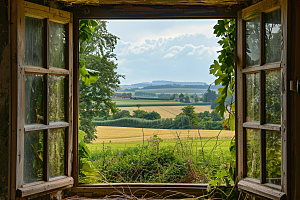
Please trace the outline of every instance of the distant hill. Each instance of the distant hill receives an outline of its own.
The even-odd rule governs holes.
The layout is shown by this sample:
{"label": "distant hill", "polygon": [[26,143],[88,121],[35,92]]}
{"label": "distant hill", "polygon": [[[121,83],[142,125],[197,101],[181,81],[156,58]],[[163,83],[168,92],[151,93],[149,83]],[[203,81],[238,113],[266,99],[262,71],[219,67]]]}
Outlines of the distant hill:
{"label": "distant hill", "polygon": [[129,85],[119,85],[124,88],[129,87],[145,87],[149,86],[166,85],[196,85],[207,86],[207,83],[205,82],[179,82],[169,81],[159,80],[155,80],[157,81],[147,82],[137,83]]}

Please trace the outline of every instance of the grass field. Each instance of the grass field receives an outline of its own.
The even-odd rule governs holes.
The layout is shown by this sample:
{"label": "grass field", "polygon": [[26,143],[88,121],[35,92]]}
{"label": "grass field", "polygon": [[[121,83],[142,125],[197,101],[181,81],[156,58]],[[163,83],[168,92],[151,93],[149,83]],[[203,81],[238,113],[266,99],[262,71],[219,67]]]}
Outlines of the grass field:
{"label": "grass field", "polygon": [[[121,127],[101,126],[97,126],[97,139],[92,143],[103,143],[103,142],[107,143],[112,142],[110,143],[127,142],[138,142],[143,140],[143,133],[144,131],[145,140],[149,140],[152,135],[154,134],[164,140],[171,140],[177,138],[177,134],[180,135],[180,138],[185,138],[189,137],[194,138],[199,137],[198,130],[192,129],[185,130],[179,129],[181,130],[169,129],[156,129],[144,128],[143,130],[140,128]],[[218,130],[199,130],[201,137],[205,138],[216,137],[220,133],[219,137],[222,138],[232,138],[234,135],[234,131],[222,130],[221,132]]]}
{"label": "grass field", "polygon": [[[160,114],[162,118],[175,118],[176,116],[177,115],[181,113],[182,111],[181,109],[186,106],[147,106],[143,107],[143,106],[139,109],[149,112],[154,111]],[[211,112],[212,110],[210,105],[205,105],[207,106],[194,106],[195,108],[196,113],[207,111]],[[138,108],[136,107],[120,107],[121,110],[128,110],[131,114],[132,115],[134,110],[138,110]]]}
{"label": "grass field", "polygon": [[209,105],[211,104],[206,102],[190,103],[183,103],[177,102],[173,100],[144,100],[140,99],[136,100],[132,99],[113,99],[114,103],[115,101],[117,105],[117,107],[136,107],[136,105],[147,106],[178,106],[199,105]]}

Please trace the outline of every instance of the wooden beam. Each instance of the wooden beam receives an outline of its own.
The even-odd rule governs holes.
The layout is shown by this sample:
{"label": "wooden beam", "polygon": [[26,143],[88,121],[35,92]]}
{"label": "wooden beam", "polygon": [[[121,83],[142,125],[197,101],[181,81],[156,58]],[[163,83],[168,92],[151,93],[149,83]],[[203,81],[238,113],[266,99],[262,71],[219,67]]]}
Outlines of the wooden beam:
{"label": "wooden beam", "polygon": [[243,127],[243,123],[245,120],[245,103],[244,99],[245,87],[245,83],[244,76],[242,72],[244,62],[245,58],[244,51],[244,42],[243,42],[245,38],[243,34],[245,30],[245,25],[241,17],[242,11],[238,12],[237,25],[237,44],[236,49],[237,53],[236,64],[236,78],[235,82],[236,88],[236,126],[235,135],[237,135],[237,144],[236,148],[237,160],[238,160],[237,165],[238,170],[237,173],[239,180],[243,179],[246,175],[246,167],[245,163],[246,151],[245,144],[246,138],[246,134]]}
{"label": "wooden beam", "polygon": [[256,4],[246,8],[242,10],[242,16],[243,20],[248,20],[253,18],[259,16],[261,12],[267,13],[268,12],[275,11],[273,10],[279,9],[282,3],[282,0],[270,0],[266,1],[262,1]]}
{"label": "wooden beam", "polygon": [[55,181],[47,182],[37,185],[29,187],[19,188],[17,190],[17,197],[22,197],[29,196],[35,194],[44,192],[55,189],[71,185],[73,185],[74,182],[72,177],[68,177],[60,180]]}
{"label": "wooden beam", "polygon": [[74,43],[73,54],[73,102],[73,116],[75,116],[73,119],[73,155],[72,172],[72,176],[74,179],[74,186],[76,187],[78,183],[79,164],[78,151],[78,141],[79,121],[79,19],[74,16],[73,23],[73,35],[74,35],[73,39]]}
{"label": "wooden beam", "polygon": [[271,188],[263,185],[256,182],[246,181],[248,180],[243,180],[238,183],[238,188],[244,191],[257,194],[257,195],[269,198],[269,199],[280,200],[286,199],[286,194],[276,189]]}
{"label": "wooden beam", "polygon": [[70,7],[69,11],[74,13],[79,19],[196,19],[217,18],[215,19],[224,18],[237,18],[237,11],[242,9],[242,7],[234,7],[229,9],[228,7],[222,7],[200,6],[160,6],[138,5],[105,5],[103,6],[91,6],[79,7]]}

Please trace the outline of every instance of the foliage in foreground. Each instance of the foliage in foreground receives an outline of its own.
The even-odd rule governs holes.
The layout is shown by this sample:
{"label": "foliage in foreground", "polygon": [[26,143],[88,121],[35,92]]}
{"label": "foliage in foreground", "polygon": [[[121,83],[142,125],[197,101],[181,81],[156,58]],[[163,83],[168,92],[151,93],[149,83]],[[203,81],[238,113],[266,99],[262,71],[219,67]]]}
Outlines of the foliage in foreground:
{"label": "foliage in foreground", "polygon": [[135,147],[127,147],[118,149],[112,148],[115,143],[103,144],[99,144],[97,151],[92,151],[90,160],[98,171],[97,178],[97,182],[108,183],[135,183],[139,182],[146,183],[207,183],[211,180],[216,180],[216,176],[219,171],[226,174],[230,183],[234,182],[231,179],[233,174],[233,170],[229,168],[232,157],[230,151],[234,151],[234,149],[227,149],[231,139],[220,139],[218,137],[202,139],[199,131],[199,138],[187,138],[181,139],[178,131],[176,139],[169,141],[164,141],[155,135],[148,141],[141,143]]}

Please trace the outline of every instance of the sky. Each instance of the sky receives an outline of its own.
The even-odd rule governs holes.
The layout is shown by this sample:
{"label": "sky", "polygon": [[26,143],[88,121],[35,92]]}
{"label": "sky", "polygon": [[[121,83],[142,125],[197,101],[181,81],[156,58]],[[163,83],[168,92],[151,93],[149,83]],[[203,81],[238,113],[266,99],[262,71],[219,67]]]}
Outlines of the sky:
{"label": "sky", "polygon": [[108,20],[107,27],[108,31],[120,38],[116,47],[115,52],[117,56],[118,67],[117,72],[120,74],[125,75],[126,79],[121,79],[121,85],[126,85],[143,82],[150,82],[154,80],[161,80],[181,82],[205,82],[209,84],[215,80],[214,76],[209,74],[209,68],[218,55],[217,51],[221,49],[217,42],[218,40],[213,33],[213,27],[217,22],[217,20],[197,20]]}

